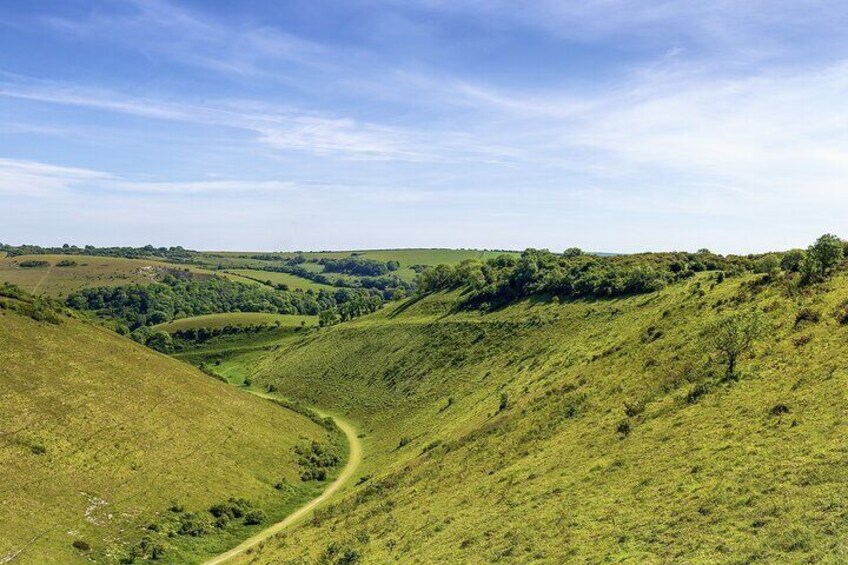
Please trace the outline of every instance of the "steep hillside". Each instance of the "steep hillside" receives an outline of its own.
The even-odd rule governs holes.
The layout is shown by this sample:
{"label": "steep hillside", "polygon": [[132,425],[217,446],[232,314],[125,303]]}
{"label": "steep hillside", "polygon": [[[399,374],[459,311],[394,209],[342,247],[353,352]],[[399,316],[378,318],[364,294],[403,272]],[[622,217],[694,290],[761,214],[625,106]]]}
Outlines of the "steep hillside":
{"label": "steep hillside", "polygon": [[[353,415],[368,434],[360,484],[306,525],[267,543],[263,550],[242,560],[253,563],[389,563],[609,563],[840,563],[848,559],[848,395],[848,313],[848,278],[844,273],[804,289],[749,274],[728,278],[704,272],[654,293],[616,299],[561,301],[542,298],[526,299],[489,313],[458,309],[459,293],[436,293],[289,343],[264,360],[252,378],[262,386],[272,384],[285,395]],[[751,307],[764,311],[765,334],[739,362],[738,373],[731,379],[703,330],[712,321]]]}
{"label": "steep hillside", "polygon": [[[345,454],[336,431],[313,419],[238,390],[105,329],[75,320],[6,287],[0,302],[0,563],[108,563],[142,561],[155,556],[164,563],[191,563],[228,548],[291,511],[323,489],[325,482],[301,480],[302,467],[295,449],[317,442]],[[221,503],[216,517],[209,509]]]}

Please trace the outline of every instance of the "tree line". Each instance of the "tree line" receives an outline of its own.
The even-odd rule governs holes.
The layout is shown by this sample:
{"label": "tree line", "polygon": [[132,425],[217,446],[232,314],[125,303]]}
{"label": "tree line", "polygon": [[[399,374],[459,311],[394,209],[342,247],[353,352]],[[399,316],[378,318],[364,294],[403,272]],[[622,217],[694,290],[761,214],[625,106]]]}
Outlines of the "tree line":
{"label": "tree line", "polygon": [[746,272],[759,272],[774,278],[782,273],[800,284],[809,284],[823,280],[842,262],[846,252],[846,242],[831,234],[825,234],[806,250],[792,250],[782,253],[740,256],[715,254],[705,249],[695,252],[644,253],[629,255],[599,256],[584,253],[578,249],[570,249],[558,254],[545,250],[527,249],[520,256],[502,255],[487,261],[467,260],[455,265],[440,265],[424,269],[417,278],[417,292],[422,293],[464,288],[467,304],[505,302],[536,295],[550,295],[565,298],[602,298],[655,292],[667,285],[705,271],[720,271],[722,276],[731,276]]}
{"label": "tree line", "polygon": [[71,255],[82,255],[127,258],[149,258],[154,257],[174,261],[184,262],[190,260],[198,252],[185,249],[181,246],[161,247],[155,247],[149,244],[142,247],[97,247],[89,244],[82,247],[74,245],[65,244],[60,247],[45,247],[27,244],[16,246],[0,243],[0,252],[5,252],[7,256],[14,257],[24,255],[56,255],[60,254]]}
{"label": "tree line", "polygon": [[[71,294],[66,299],[66,304],[71,308],[96,312],[99,316],[118,320],[133,330],[142,326],[151,326],[181,318],[214,313],[245,312],[263,312],[287,314],[314,315],[349,303],[353,305],[382,303],[382,297],[377,292],[364,289],[339,288],[332,291],[280,291],[268,287],[244,284],[220,278],[202,279],[185,279],[168,275],[162,281],[145,285],[135,284],[112,287],[99,287],[82,289]],[[358,306],[355,311],[363,311]]]}

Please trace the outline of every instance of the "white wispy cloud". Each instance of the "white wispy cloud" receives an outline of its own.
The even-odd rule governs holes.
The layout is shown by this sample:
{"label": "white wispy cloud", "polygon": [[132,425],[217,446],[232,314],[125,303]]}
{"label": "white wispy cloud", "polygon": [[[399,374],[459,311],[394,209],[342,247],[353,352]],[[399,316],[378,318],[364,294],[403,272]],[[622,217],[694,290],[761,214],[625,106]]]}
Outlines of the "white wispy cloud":
{"label": "white wispy cloud", "polygon": [[0,194],[10,196],[15,195],[40,198],[53,196],[60,192],[75,186],[102,181],[111,178],[108,174],[81,168],[59,166],[33,161],[0,158]]}
{"label": "white wispy cloud", "polygon": [[75,167],[70,167],[35,161],[4,158],[0,158],[0,193],[12,197],[56,198],[82,192],[99,191],[106,193],[126,193],[168,195],[227,194],[252,192],[257,193],[278,193],[303,188],[295,182],[286,181],[231,179],[209,179],[186,181],[138,181],[125,179],[111,173]]}
{"label": "white wispy cloud", "polygon": [[425,161],[445,159],[445,154],[437,155],[438,141],[432,138],[426,143],[415,139],[418,133],[401,128],[363,122],[349,118],[341,118],[299,113],[287,108],[265,108],[264,112],[251,111],[253,104],[249,101],[243,102],[231,101],[214,106],[167,101],[125,95],[114,92],[43,81],[30,80],[23,83],[0,82],[0,97],[15,98],[69,106],[76,106],[160,120],[178,121],[252,131],[256,140],[276,149],[304,151],[325,155],[330,154],[352,159]]}
{"label": "white wispy cloud", "polygon": [[120,44],[129,49],[222,73],[248,76],[260,75],[267,80],[272,65],[286,64],[323,66],[326,55],[323,45],[256,23],[246,22],[238,23],[219,21],[173,2],[165,0],[129,0],[90,11],[86,17],[73,19],[53,16],[45,17],[44,21],[54,29],[75,36],[79,41]]}

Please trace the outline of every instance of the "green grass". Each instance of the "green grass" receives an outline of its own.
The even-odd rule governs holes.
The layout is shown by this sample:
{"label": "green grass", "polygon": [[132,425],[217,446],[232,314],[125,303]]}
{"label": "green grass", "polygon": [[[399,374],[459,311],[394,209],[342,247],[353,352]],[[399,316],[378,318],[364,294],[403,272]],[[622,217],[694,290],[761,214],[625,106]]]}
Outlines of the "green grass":
{"label": "green grass", "polygon": [[[442,294],[406,303],[281,346],[261,358],[252,378],[257,385],[274,384],[285,396],[352,415],[368,434],[369,448],[360,485],[297,530],[272,542],[243,562],[260,563],[319,558],[333,542],[358,552],[365,562],[574,563],[841,563],[848,559],[848,462],[846,445],[848,400],[848,328],[837,321],[848,292],[846,274],[794,297],[779,285],[761,286],[754,275],[715,284],[709,273],[654,294],[611,300],[564,302],[529,300],[489,313],[455,311],[457,294]],[[725,382],[701,335],[705,323],[742,303],[767,311],[769,334],[742,362],[740,380]],[[795,322],[803,307],[820,313],[820,322]],[[709,392],[690,402],[695,386]],[[498,410],[502,394],[508,395],[508,409]]]}
{"label": "green grass", "polygon": [[[322,484],[301,482],[293,448],[307,438],[327,442],[339,439],[307,418],[233,388],[175,360],[156,353],[114,333],[67,316],[58,324],[41,322],[0,307],[0,464],[3,480],[0,489],[0,561],[27,564],[56,563],[113,563],[145,534],[166,545],[165,563],[193,563],[228,548],[263,527],[235,526],[221,533],[194,538],[144,531],[151,522],[165,527],[179,516],[167,509],[176,501],[187,510],[204,513],[213,504],[234,496],[249,499],[267,512],[269,521],[280,519],[323,488]],[[77,539],[91,545],[91,552],[82,552],[71,546]],[[282,479],[292,486],[280,491],[273,486]]]}
{"label": "green grass", "polygon": [[[244,252],[206,252],[199,258],[208,267],[221,266],[228,267],[232,273],[240,273],[241,269],[233,269],[232,267],[250,267],[260,270],[264,266],[277,264],[296,255],[302,255],[308,259],[343,258],[356,254],[362,257],[382,261],[396,260],[402,266],[396,273],[409,282],[415,279],[416,273],[410,267],[417,265],[434,266],[440,264],[457,264],[466,259],[477,259],[483,261],[505,253],[517,255],[517,252],[510,252],[464,249],[393,249],[389,250],[330,251],[296,253],[292,252],[272,253],[279,258],[279,262],[258,260],[251,257],[258,253]],[[317,288],[313,286],[303,287],[303,279],[284,274],[279,280],[270,280],[287,284],[293,289],[298,288]],[[315,263],[304,263],[300,267],[317,272],[322,272],[323,268]],[[241,273],[262,280],[268,279],[273,273],[263,272],[255,277],[251,270]],[[305,283],[314,285],[318,283]]]}
{"label": "green grass", "polygon": [[290,290],[300,290],[304,291],[311,290],[317,291],[322,290],[332,291],[336,289],[329,285],[314,282],[291,274],[247,269],[235,269],[237,270],[227,271],[228,274],[238,275],[240,279],[254,282],[258,281],[264,283],[269,280],[272,284],[284,284],[288,286]]}
{"label": "green grass", "polygon": [[[189,270],[201,277],[213,277],[213,272],[192,266],[180,265],[151,260],[88,256],[82,255],[33,255],[0,258],[0,282],[10,282],[34,294],[42,294],[54,297],[64,296],[81,288],[103,286],[117,286],[129,284],[148,284],[169,270]],[[29,260],[47,261],[49,266],[30,268],[20,267],[21,263]],[[64,259],[76,263],[71,266],[56,266]]]}
{"label": "green grass", "polygon": [[206,327],[211,328],[219,328],[227,326],[246,326],[263,324],[272,325],[279,322],[280,326],[289,327],[300,327],[304,325],[308,327],[317,325],[317,316],[307,316],[249,312],[237,312],[235,313],[211,314],[178,319],[173,321],[153,326],[154,330],[173,332],[186,329]]}

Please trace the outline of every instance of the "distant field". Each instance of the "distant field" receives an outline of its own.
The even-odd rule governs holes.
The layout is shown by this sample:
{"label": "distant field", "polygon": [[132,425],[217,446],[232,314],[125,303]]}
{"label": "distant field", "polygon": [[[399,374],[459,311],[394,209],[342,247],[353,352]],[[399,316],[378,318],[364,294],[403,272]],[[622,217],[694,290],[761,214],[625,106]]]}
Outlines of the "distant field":
{"label": "distant field", "polygon": [[[299,253],[293,252],[267,253],[283,260],[299,255],[309,258],[344,258],[356,254],[362,257],[383,261],[394,260],[399,261],[402,267],[420,264],[426,265],[449,264],[455,264],[467,259],[477,259],[484,260],[504,254],[518,254],[518,252],[462,249],[420,249],[359,250],[308,252]],[[259,253],[243,252],[210,252],[206,254],[211,263],[214,257],[225,264],[240,261],[256,261],[248,257]],[[237,259],[240,255],[245,258]]]}
{"label": "distant field", "polygon": [[314,282],[307,279],[286,273],[273,272],[258,270],[239,269],[226,272],[229,274],[239,275],[239,280],[246,280],[250,282],[255,282],[250,279],[257,279],[261,281],[270,281],[274,284],[285,284],[292,290],[335,290],[332,286]]}
{"label": "distant field", "polygon": [[212,314],[185,318],[154,326],[153,329],[170,332],[200,327],[217,328],[229,325],[234,326],[243,326],[261,324],[273,324],[279,321],[281,326],[290,327],[298,327],[304,322],[308,327],[317,325],[318,316],[308,316],[288,315],[269,313],[239,312],[233,313]]}
{"label": "distant field", "polygon": [[[214,276],[210,271],[193,267],[150,260],[87,256],[59,255],[32,255],[30,256],[6,257],[0,258],[0,282],[11,282],[34,294],[44,294],[54,297],[63,296],[82,288],[101,286],[116,286],[128,284],[146,284],[155,280],[156,276],[166,270],[189,270],[203,276]],[[28,261],[41,261],[49,263],[43,266],[25,267],[20,265]],[[72,262],[70,266],[57,266],[62,261]]]}
{"label": "distant field", "polygon": [[[292,290],[329,289],[334,288],[285,273],[268,272],[260,269],[270,265],[282,265],[284,260],[297,255],[291,252],[270,254],[280,259],[273,261],[262,260],[252,257],[261,254],[246,252],[207,252],[196,257],[201,266],[169,263],[150,259],[133,259],[78,255],[35,255],[12,257],[0,257],[0,282],[8,281],[36,294],[44,294],[54,297],[61,297],[82,288],[100,286],[116,286],[128,284],[148,284],[159,274],[169,269],[188,270],[199,276],[220,276],[246,284],[263,284],[255,279],[288,285]],[[502,254],[495,251],[434,249],[401,249],[396,250],[343,251],[331,252],[307,252],[302,255],[312,259],[349,257],[354,254],[365,258],[383,261],[397,260],[402,267],[395,273],[411,282],[417,274],[410,267],[416,265],[456,264],[467,258],[485,260]],[[323,271],[323,267],[315,263],[303,263],[302,268],[318,273]],[[27,261],[43,261],[48,265],[31,267],[20,266]],[[73,262],[70,266],[57,266],[62,261]],[[222,265],[227,271],[217,270]]]}
{"label": "distant field", "polygon": [[[217,266],[260,267],[274,264],[298,255],[311,259],[345,258],[354,255],[365,258],[382,261],[394,260],[399,262],[401,267],[396,273],[407,281],[413,281],[417,273],[410,267],[417,265],[457,264],[466,259],[486,260],[504,254],[518,255],[519,252],[460,249],[387,249],[385,250],[338,251],[305,252],[301,253],[292,252],[264,253],[274,257],[279,261],[268,261],[251,258],[261,253],[241,252],[211,252],[204,254],[202,259],[207,266]],[[314,263],[303,263],[299,267],[318,273],[323,271],[322,266]],[[229,269],[233,273],[243,272],[237,269]],[[293,289],[298,287],[286,282]],[[295,281],[304,280],[294,276]]]}

